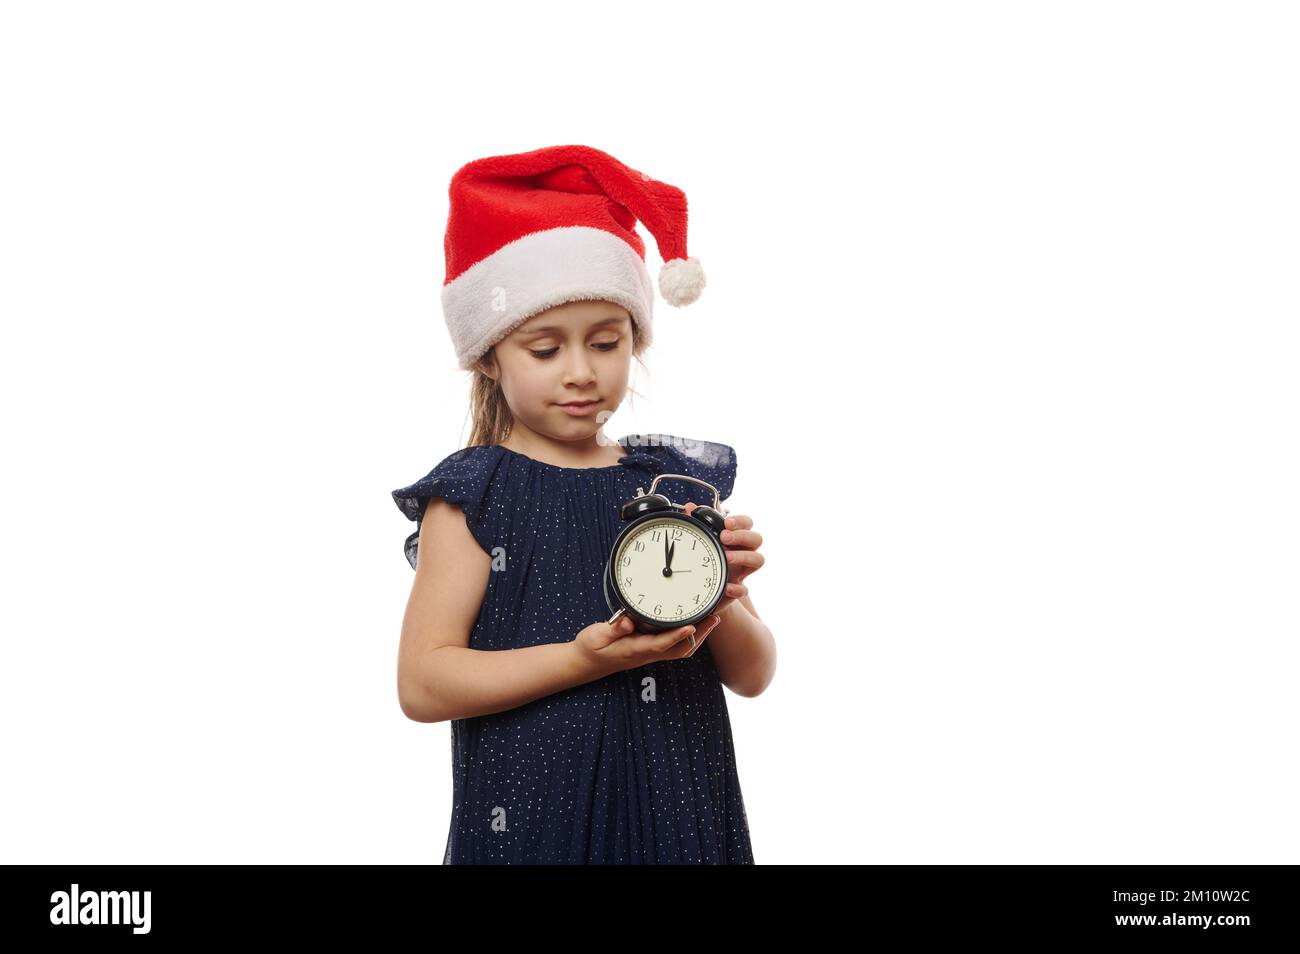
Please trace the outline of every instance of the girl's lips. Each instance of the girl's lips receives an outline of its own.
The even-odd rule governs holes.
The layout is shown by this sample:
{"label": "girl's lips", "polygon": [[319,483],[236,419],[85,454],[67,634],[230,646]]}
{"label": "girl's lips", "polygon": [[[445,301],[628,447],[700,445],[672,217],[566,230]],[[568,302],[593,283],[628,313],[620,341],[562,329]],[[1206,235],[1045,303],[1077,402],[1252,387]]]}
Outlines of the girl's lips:
{"label": "girl's lips", "polygon": [[563,404],[559,405],[565,412],[573,416],[584,416],[593,412],[598,405],[598,401],[591,401],[580,404]]}

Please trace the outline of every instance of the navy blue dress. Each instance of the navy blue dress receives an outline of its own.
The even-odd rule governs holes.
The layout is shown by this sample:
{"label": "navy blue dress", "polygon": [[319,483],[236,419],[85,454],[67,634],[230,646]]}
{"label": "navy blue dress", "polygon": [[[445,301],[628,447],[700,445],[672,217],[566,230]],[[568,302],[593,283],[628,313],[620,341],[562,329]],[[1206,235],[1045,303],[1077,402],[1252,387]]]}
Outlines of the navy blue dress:
{"label": "navy blue dress", "polygon": [[[754,864],[723,688],[707,641],[691,658],[650,663],[546,696],[507,711],[451,721],[454,804],[443,864],[638,864],[649,863]],[[478,650],[502,650],[573,640],[581,629],[611,616],[601,588],[605,561],[623,524],[619,509],[659,473],[687,474],[715,485],[723,500],[731,494],[736,468],[735,450],[725,444],[660,435],[628,435],[618,441],[627,452],[615,466],[571,468],[544,463],[499,445],[474,445],[453,452],[417,483],[392,492],[399,509],[418,526],[405,542],[407,562],[416,567],[423,507],[431,495],[459,504],[476,542],[505,566],[492,570],[468,646]],[[658,489],[678,503],[712,504],[710,492],[685,481],[664,481]]]}

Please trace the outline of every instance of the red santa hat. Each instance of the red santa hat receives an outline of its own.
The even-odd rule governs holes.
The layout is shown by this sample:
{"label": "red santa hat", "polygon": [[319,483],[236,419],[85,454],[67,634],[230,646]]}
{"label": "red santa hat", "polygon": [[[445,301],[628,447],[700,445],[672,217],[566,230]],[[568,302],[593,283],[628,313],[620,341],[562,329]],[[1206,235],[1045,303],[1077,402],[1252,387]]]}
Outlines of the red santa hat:
{"label": "red santa hat", "polygon": [[696,301],[707,282],[701,264],[687,253],[687,205],[684,191],[637,171],[598,149],[580,145],[565,145],[471,161],[456,171],[449,186],[450,208],[445,236],[446,276],[442,292],[443,312],[461,367],[467,370],[494,345],[531,316],[562,303],[585,299],[609,300],[627,309],[648,344],[652,339],[653,289],[645,264],[645,245],[634,227],[638,219],[653,235],[663,262],[658,285],[665,300],[677,307]]}

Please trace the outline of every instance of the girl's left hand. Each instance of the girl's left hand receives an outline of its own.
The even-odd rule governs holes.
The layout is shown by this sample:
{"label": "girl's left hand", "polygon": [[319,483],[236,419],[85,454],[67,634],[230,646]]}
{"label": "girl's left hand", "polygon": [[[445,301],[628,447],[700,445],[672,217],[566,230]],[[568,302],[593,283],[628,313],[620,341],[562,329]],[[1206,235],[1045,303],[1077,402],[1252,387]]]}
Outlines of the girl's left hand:
{"label": "girl's left hand", "polygon": [[[757,552],[762,543],[761,535],[752,529],[753,521],[749,516],[741,514],[729,514],[725,519],[725,528],[720,538],[725,548],[728,566],[728,581],[724,590],[724,596],[713,611],[722,617],[738,599],[747,594],[748,588],[742,581],[765,563],[765,557]],[[684,507],[684,512],[689,514],[697,504],[689,501]]]}

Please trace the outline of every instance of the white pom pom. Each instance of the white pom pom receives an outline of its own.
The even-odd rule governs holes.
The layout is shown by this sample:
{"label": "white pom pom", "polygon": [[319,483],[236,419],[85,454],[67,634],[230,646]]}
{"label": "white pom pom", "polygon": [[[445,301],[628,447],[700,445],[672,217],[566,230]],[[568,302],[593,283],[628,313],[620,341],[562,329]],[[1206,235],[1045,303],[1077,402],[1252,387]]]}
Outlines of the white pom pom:
{"label": "white pom pom", "polygon": [[698,299],[706,283],[706,277],[698,259],[692,256],[685,259],[677,258],[664,263],[659,272],[659,288],[665,300],[671,305],[678,306],[689,304]]}

